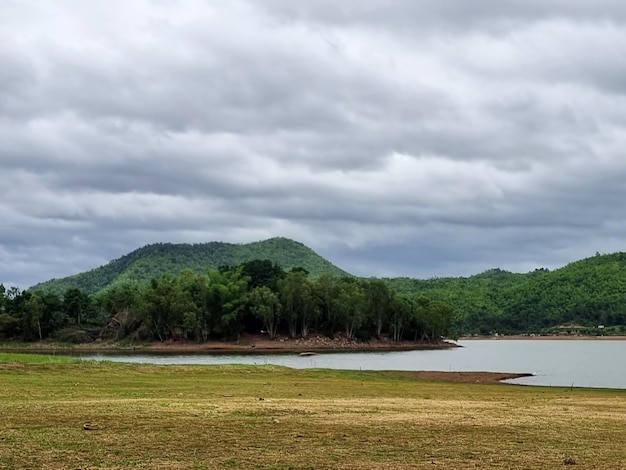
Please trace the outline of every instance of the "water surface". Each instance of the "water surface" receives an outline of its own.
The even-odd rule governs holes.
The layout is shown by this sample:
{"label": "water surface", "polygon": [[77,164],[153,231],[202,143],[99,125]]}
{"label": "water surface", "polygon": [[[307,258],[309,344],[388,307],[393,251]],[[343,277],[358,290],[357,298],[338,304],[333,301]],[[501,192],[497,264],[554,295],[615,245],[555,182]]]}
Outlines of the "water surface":
{"label": "water surface", "polygon": [[457,342],[462,348],[392,352],[359,352],[323,353],[313,356],[301,357],[297,353],[283,354],[211,354],[201,353],[187,354],[123,353],[80,353],[79,358],[139,363],[166,364],[271,364],[297,368],[322,368],[360,370],[396,370],[415,371],[426,370],[449,371],[475,371],[533,373],[533,377],[517,379],[511,382],[531,385],[618,388],[626,389],[626,341],[598,340],[471,340]]}

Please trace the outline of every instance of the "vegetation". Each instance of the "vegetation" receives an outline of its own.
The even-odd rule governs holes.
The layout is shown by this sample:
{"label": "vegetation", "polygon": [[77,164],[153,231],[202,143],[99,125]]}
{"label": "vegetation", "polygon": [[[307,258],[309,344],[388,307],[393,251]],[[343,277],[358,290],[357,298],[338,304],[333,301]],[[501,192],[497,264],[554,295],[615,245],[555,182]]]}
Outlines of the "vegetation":
{"label": "vegetation", "polygon": [[[560,468],[569,462],[585,468],[609,469],[622,468],[626,457],[626,447],[615,444],[626,441],[626,394],[622,391],[549,388],[424,381],[399,373],[317,370],[294,370],[273,366],[162,366],[83,362],[26,364],[0,353],[0,375],[4,392],[0,412],[0,468],[38,469],[42,468],[157,469],[230,468],[304,469],[323,468],[352,469],[393,468]],[[83,430],[88,422],[93,430]]]}
{"label": "vegetation", "polygon": [[495,269],[470,277],[421,279],[399,278],[381,280],[353,278],[301,244],[282,237],[246,245],[212,243],[197,245],[158,244],[145,247],[95,270],[35,286],[26,293],[9,290],[1,295],[4,306],[0,305],[0,339],[17,338],[28,340],[58,336],[73,340],[113,336],[117,338],[156,339],[183,338],[201,340],[233,337],[242,332],[267,331],[271,337],[281,334],[306,337],[312,329],[331,335],[341,332],[347,339],[388,336],[397,341],[403,339],[433,339],[444,333],[453,336],[484,334],[626,334],[626,253],[593,256],[553,271],[541,269],[525,274],[517,274]]}
{"label": "vegetation", "polygon": [[336,276],[344,276],[349,275],[301,243],[284,238],[273,238],[264,241],[246,244],[235,244],[216,242],[197,244],[181,244],[161,243],[146,246],[96,269],[60,279],[55,279],[33,286],[32,290],[51,292],[61,295],[71,288],[77,288],[88,294],[95,294],[102,290],[116,286],[130,283],[141,284],[160,277],[167,273],[176,275],[185,270],[190,270],[196,273],[204,273],[210,269],[216,270],[223,266],[237,266],[243,263],[259,259],[263,260],[267,259],[287,270],[297,267],[302,267],[314,278],[326,274]]}
{"label": "vegetation", "polygon": [[626,334],[626,252],[606,255],[599,255],[572,263],[562,268],[552,271],[543,268],[527,274],[516,274],[496,269],[472,277],[446,278],[423,280],[401,278],[385,280],[394,291],[405,295],[422,296],[451,305],[456,313],[452,329],[455,334],[490,334],[549,333]]}
{"label": "vegetation", "polygon": [[51,339],[61,342],[89,342],[98,339],[145,341],[235,339],[242,333],[260,334],[264,329],[272,340],[279,334],[306,338],[312,330],[330,337],[342,335],[349,340],[390,336],[396,341],[408,339],[436,342],[448,333],[454,313],[448,305],[423,298],[415,299],[395,294],[381,280],[361,280],[351,277],[336,278],[325,274],[313,280],[303,268],[295,268],[287,272],[268,260],[254,260],[233,268],[224,268],[199,274],[187,269],[176,275],[167,273],[142,284],[131,283],[115,284],[93,296],[76,288],[68,288],[62,296],[41,290],[23,291],[13,288],[7,291],[0,285],[0,340],[37,341]]}

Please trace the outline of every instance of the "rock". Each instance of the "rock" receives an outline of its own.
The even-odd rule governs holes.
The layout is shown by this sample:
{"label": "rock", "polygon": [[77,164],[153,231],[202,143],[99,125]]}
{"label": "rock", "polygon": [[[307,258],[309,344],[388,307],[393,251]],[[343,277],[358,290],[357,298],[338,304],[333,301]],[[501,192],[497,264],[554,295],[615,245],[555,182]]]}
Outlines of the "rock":
{"label": "rock", "polygon": [[566,457],[563,462],[566,465],[576,465],[577,463],[575,459],[571,457]]}
{"label": "rock", "polygon": [[85,423],[83,427],[84,430],[98,430],[99,428],[98,424],[94,423]]}

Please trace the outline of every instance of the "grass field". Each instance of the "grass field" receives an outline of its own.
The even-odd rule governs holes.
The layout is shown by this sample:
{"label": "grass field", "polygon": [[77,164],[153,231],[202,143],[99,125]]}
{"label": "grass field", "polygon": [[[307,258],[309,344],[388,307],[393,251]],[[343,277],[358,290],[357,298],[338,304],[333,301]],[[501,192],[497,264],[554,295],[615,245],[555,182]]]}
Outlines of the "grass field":
{"label": "grass field", "polygon": [[[578,468],[611,469],[626,468],[626,391],[593,390],[434,382],[373,372],[314,370],[292,370],[275,366],[163,366],[81,362],[56,356],[36,356],[0,353],[0,469],[193,469],[216,468],[318,469],[489,468],[561,468],[575,462]],[[99,430],[85,431],[83,425],[96,422]]]}

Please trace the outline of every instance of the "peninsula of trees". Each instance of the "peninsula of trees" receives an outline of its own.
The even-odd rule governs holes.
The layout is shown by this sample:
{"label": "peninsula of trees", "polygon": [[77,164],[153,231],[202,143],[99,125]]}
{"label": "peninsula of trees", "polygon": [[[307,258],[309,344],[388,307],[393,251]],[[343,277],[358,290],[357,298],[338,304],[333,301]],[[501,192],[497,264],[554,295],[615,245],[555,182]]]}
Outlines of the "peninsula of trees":
{"label": "peninsula of trees", "polygon": [[325,274],[313,279],[305,268],[294,268],[287,272],[270,260],[254,260],[235,267],[226,267],[201,273],[185,270],[176,275],[167,274],[143,283],[117,283],[92,295],[73,287],[68,288],[62,296],[41,290],[27,291],[0,288],[0,338],[36,341],[52,338],[58,341],[85,342],[97,339],[158,340],[184,340],[235,339],[242,333],[266,333],[273,340],[278,334],[306,338],[313,331],[329,336],[340,335],[349,340],[387,337],[395,341],[403,339],[436,342],[449,332],[454,312],[448,304],[423,298],[415,299],[394,293],[383,280],[364,280],[349,276],[337,277]]}

